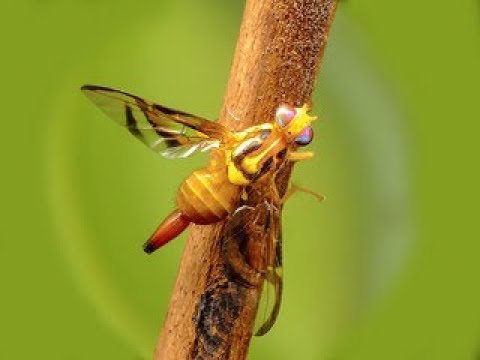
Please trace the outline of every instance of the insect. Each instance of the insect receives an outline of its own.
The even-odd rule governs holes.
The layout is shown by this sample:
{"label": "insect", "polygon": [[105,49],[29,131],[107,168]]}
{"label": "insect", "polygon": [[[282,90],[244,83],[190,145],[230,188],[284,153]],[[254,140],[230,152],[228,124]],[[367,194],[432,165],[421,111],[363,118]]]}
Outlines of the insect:
{"label": "insect", "polygon": [[[267,332],[275,320],[279,308],[282,288],[280,210],[287,196],[285,192],[281,193],[274,184],[279,169],[287,164],[312,158],[313,152],[302,152],[298,149],[307,145],[313,140],[312,122],[316,117],[309,115],[310,106],[295,107],[285,104],[278,107],[271,121],[239,131],[231,131],[220,124],[185,112],[168,108],[122,91],[95,85],[84,85],[81,89],[87,97],[110,117],[153,150],[167,158],[185,158],[197,152],[211,152],[210,160],[205,168],[194,171],[181,183],[176,195],[176,207],[158,227],[144,245],[144,251],[150,254],[176,237],[186,229],[190,223],[204,225],[218,222],[230,216],[233,220],[230,229],[233,238],[237,227],[246,225],[235,223],[235,219],[249,219],[249,226],[260,226],[259,235],[267,250],[264,263],[253,267],[264,272],[266,280],[274,286],[276,293],[276,302],[269,319],[259,330],[260,335]],[[254,198],[254,202],[245,200],[249,197]],[[251,203],[259,204],[252,208]]]}

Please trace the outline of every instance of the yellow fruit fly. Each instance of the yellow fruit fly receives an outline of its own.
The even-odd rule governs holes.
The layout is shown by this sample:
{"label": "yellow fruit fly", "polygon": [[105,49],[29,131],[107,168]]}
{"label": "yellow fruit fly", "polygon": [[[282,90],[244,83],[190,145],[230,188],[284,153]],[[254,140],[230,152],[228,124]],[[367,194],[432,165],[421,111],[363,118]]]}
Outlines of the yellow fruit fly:
{"label": "yellow fruit fly", "polygon": [[144,245],[144,251],[150,254],[181,234],[190,223],[203,225],[212,224],[247,210],[245,200],[251,187],[260,185],[263,201],[267,209],[274,209],[271,221],[266,229],[268,233],[263,234],[269,252],[265,261],[265,279],[276,288],[276,303],[267,323],[262,326],[257,334],[261,335],[270,329],[278,313],[281,298],[282,280],[280,210],[287,196],[284,192],[280,193],[275,185],[275,180],[280,170],[289,163],[311,158],[313,152],[299,152],[299,148],[308,145],[314,137],[311,122],[317,118],[309,115],[310,106],[306,104],[301,107],[295,107],[285,104],[279,106],[270,121],[238,131],[231,131],[218,123],[174,109],[168,108],[122,91],[96,85],[86,85],[81,88],[86,96],[110,117],[153,150],[168,158],[185,158],[197,152],[210,152],[211,156],[208,164],[205,168],[194,171],[181,183],[176,195],[176,207],[171,214],[167,216]]}

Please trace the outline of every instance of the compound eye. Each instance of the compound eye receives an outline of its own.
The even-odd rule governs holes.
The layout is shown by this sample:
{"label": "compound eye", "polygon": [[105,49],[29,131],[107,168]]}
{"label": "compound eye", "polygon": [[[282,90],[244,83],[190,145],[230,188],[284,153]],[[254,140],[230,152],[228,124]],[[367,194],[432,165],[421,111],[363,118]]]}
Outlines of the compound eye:
{"label": "compound eye", "polygon": [[305,146],[309,144],[313,139],[313,128],[310,126],[306,126],[299,135],[299,136],[295,138],[295,143],[300,146]]}
{"label": "compound eye", "polygon": [[284,104],[277,108],[275,117],[278,124],[283,127],[287,126],[293,119],[295,117],[296,113],[296,112],[295,108],[289,105]]}

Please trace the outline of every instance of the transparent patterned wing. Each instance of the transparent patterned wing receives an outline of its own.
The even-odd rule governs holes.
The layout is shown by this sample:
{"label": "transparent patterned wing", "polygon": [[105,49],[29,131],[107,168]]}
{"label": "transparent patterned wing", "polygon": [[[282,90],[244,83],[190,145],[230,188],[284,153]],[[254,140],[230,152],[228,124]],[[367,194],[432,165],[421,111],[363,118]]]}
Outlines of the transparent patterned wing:
{"label": "transparent patterned wing", "polygon": [[280,214],[281,210],[265,201],[256,205],[241,204],[230,217],[225,226],[222,244],[222,250],[231,278],[247,287],[260,287],[262,294],[256,317],[254,334],[258,336],[264,335],[272,328],[279,314],[283,289],[282,258],[282,247]]}
{"label": "transparent patterned wing", "polygon": [[268,261],[260,304],[257,314],[257,320],[255,336],[263,336],[272,328],[279,314],[283,292],[283,271],[282,248],[282,236],[280,216],[272,212],[272,223],[273,227],[269,233],[269,237],[267,240],[267,249],[266,253]]}
{"label": "transparent patterned wing", "polygon": [[220,140],[203,140],[196,143],[192,142],[191,143],[178,146],[173,146],[165,148],[164,150],[159,153],[166,158],[172,159],[179,158],[185,158],[199,151],[202,152],[206,152],[213,148],[219,148],[220,144]]}
{"label": "transparent patterned wing", "polygon": [[119,124],[126,127],[129,132],[153,150],[168,158],[182,158],[187,157],[198,151],[205,151],[218,146],[232,134],[227,129],[218,123],[177,110],[165,107],[119,90],[93,85],[86,85],[81,88],[85,95],[105,113]]}

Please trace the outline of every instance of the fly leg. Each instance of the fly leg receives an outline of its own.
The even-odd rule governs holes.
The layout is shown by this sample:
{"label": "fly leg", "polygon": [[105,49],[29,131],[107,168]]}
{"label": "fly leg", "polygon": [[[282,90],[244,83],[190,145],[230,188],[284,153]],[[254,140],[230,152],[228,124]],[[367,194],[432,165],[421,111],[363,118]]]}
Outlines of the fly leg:
{"label": "fly leg", "polygon": [[288,154],[288,160],[293,162],[297,162],[310,159],[313,158],[314,154],[315,153],[308,151],[304,152],[300,152],[294,151]]}
{"label": "fly leg", "polygon": [[293,195],[297,192],[302,192],[310,195],[314,197],[320,202],[324,201],[325,200],[325,196],[321,194],[307,188],[300,186],[296,184],[292,183],[292,184],[285,195],[283,202],[285,202]]}

